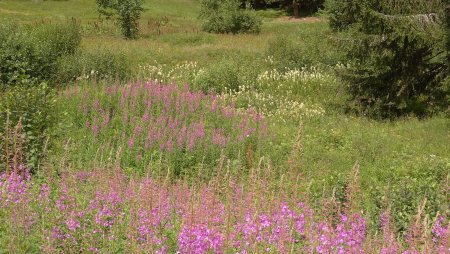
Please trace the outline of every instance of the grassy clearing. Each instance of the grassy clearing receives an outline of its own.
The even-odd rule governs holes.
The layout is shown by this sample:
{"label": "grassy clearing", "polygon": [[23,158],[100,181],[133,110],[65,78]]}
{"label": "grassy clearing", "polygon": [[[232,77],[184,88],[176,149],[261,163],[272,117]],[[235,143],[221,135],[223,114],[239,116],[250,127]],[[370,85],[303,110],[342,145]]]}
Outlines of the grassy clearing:
{"label": "grassy clearing", "polygon": [[90,51],[101,47],[125,53],[134,64],[152,62],[156,60],[161,63],[174,64],[184,61],[196,61],[202,64],[207,65],[223,58],[229,57],[230,52],[238,58],[242,54],[250,56],[259,55],[263,53],[270,39],[281,36],[289,36],[312,49],[319,50],[316,44],[323,48],[324,34],[330,34],[325,21],[309,23],[298,22],[298,23],[274,21],[272,11],[260,11],[260,16],[267,16],[266,13],[270,14],[263,27],[261,35],[220,35],[208,34],[200,31],[200,22],[197,18],[199,6],[195,1],[147,1],[145,7],[149,10],[144,13],[141,21],[142,39],[137,41],[124,41],[119,35],[118,31],[111,22],[98,19],[98,15],[94,1],[81,0],[77,1],[46,1],[42,2],[28,1],[1,1],[0,6],[0,18],[22,22],[62,22],[74,18],[80,21],[84,29],[83,47]]}

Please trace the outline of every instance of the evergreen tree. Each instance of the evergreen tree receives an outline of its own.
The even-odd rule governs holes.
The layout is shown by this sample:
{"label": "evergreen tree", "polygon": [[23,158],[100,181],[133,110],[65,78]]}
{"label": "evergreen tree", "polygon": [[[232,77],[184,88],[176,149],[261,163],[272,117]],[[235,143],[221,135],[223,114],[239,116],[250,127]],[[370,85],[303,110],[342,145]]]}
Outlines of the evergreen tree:
{"label": "evergreen tree", "polygon": [[329,16],[329,24],[332,29],[336,31],[340,31],[345,30],[350,26],[355,23],[360,19],[360,15],[362,15],[362,8],[367,3],[363,0],[359,1],[349,0],[339,0],[341,1],[333,0],[325,1],[326,10]]}
{"label": "evergreen tree", "polygon": [[447,60],[447,64],[449,69],[449,74],[450,72],[450,0],[447,0],[446,3],[446,7],[443,15],[445,20],[445,27],[447,41],[446,39]]}
{"label": "evergreen tree", "polygon": [[[442,40],[445,29],[441,19],[438,14],[443,8],[443,3],[439,1],[427,0],[403,0],[399,1],[381,0],[345,0],[343,4],[333,3],[345,9],[334,9],[344,14],[341,18],[337,18],[339,29],[346,28],[349,32],[341,33],[343,46],[347,53],[350,66],[340,71],[340,75],[346,83],[354,106],[366,114],[384,118],[411,114],[423,116],[446,107],[448,100],[449,90],[444,81],[448,76],[445,66],[447,61],[442,46]],[[357,6],[352,13],[344,7],[353,4]],[[339,17],[332,14],[331,18]]]}

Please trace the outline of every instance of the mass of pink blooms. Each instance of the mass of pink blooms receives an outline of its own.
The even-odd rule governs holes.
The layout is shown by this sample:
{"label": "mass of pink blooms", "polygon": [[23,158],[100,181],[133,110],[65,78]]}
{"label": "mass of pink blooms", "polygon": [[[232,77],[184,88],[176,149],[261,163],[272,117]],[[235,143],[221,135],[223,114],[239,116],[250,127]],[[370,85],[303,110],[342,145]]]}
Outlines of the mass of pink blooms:
{"label": "mass of pink blooms", "polygon": [[182,150],[190,152],[196,149],[215,147],[220,149],[232,144],[240,143],[247,138],[254,137],[260,140],[267,137],[267,125],[262,116],[253,109],[239,110],[234,106],[224,105],[216,95],[190,91],[187,85],[181,86],[177,84],[164,84],[153,81],[147,82],[137,82],[124,86],[115,85],[101,88],[95,93],[84,92],[82,104],[79,108],[79,121],[84,122],[85,128],[89,129],[93,136],[101,140],[103,136],[109,141],[116,137],[117,142],[124,144],[128,151],[137,151],[135,155],[139,158],[153,150],[172,152]]}
{"label": "mass of pink blooms", "polygon": [[449,230],[448,219],[443,216],[436,218],[426,239],[424,231],[413,227],[404,240],[395,235],[388,213],[381,214],[379,232],[375,235],[369,234],[363,213],[357,212],[338,213],[333,219],[315,211],[307,204],[295,198],[284,195],[268,195],[256,190],[265,184],[255,178],[254,184],[244,186],[229,179],[224,189],[212,184],[190,185],[184,181],[174,181],[154,180],[149,177],[130,177],[117,172],[109,173],[95,171],[63,175],[57,179],[49,178],[45,181],[35,181],[25,172],[1,173],[0,178],[0,209],[1,229],[10,232],[21,232],[39,243],[42,252],[53,253],[110,253],[114,252],[165,253],[384,253],[449,253]]}

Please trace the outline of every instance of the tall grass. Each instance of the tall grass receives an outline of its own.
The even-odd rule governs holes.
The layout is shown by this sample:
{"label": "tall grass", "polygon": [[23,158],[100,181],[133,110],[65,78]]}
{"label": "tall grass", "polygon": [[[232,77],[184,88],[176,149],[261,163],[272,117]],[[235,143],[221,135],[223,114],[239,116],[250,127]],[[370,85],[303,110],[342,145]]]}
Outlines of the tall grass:
{"label": "tall grass", "polygon": [[388,210],[380,216],[381,225],[376,234],[370,234],[366,226],[366,220],[362,212],[352,209],[351,198],[356,189],[349,188],[347,194],[350,200],[339,210],[329,210],[335,206],[332,200],[324,200],[322,209],[313,209],[304,198],[287,188],[284,181],[277,183],[270,181],[270,169],[255,167],[247,181],[228,176],[225,170],[206,183],[190,184],[183,180],[171,182],[164,177],[159,178],[130,176],[125,175],[118,170],[101,168],[83,172],[65,174],[59,178],[47,178],[43,181],[32,181],[29,174],[16,172],[0,174],[0,216],[2,220],[0,242],[2,251],[26,252],[32,250],[49,253],[62,252],[68,253],[79,252],[97,253],[112,252],[143,253],[334,253],[444,253],[448,252],[449,224],[446,215],[431,218],[423,216],[421,206],[404,239],[397,238],[392,226],[392,220]]}
{"label": "tall grass", "polygon": [[84,156],[83,160],[92,161],[113,156],[119,156],[122,167],[132,167],[143,172],[147,171],[149,166],[156,161],[161,161],[167,164],[176,175],[194,174],[196,167],[200,166],[205,169],[205,176],[213,174],[208,167],[217,164],[219,158],[223,156],[229,159],[237,160],[244,164],[248,161],[246,151],[258,152],[260,146],[268,139],[267,124],[263,117],[253,109],[242,110],[225,104],[216,95],[190,91],[187,85],[165,84],[153,81],[147,82],[137,82],[124,86],[104,86],[100,85],[94,88],[75,89],[64,96],[74,98],[78,103],[77,109],[73,108],[73,121],[79,130],[76,142],[79,149],[74,152],[74,156]]}

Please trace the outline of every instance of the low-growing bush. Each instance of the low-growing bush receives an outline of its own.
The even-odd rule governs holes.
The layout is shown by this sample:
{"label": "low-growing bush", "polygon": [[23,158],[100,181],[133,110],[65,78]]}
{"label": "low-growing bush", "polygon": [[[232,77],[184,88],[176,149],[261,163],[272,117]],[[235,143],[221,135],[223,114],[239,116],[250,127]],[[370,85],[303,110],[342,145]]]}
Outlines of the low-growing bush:
{"label": "low-growing bush", "polygon": [[223,1],[219,0],[202,0],[202,7],[200,17],[204,19],[203,30],[207,32],[220,33],[231,33],[235,34],[240,33],[260,33],[262,22],[255,14],[254,12],[248,9],[241,9],[239,0],[227,0]]}
{"label": "low-growing bush", "polygon": [[[18,163],[34,172],[38,169],[45,155],[45,151],[49,146],[56,126],[57,120],[54,94],[47,84],[43,83],[39,85],[29,84],[24,84],[8,89],[2,97],[0,104],[0,133],[3,133],[0,147],[1,154],[9,160],[14,159],[11,153],[19,152],[23,153],[20,157],[16,159],[21,161],[11,161],[16,167]],[[20,141],[15,139],[20,137]]]}
{"label": "low-growing bush", "polygon": [[81,39],[81,34],[79,25],[75,19],[65,24],[54,24],[38,26],[36,29],[36,38],[38,43],[42,43],[42,47],[41,50],[53,55],[53,57],[60,57],[66,55],[71,55],[75,54],[80,45]]}
{"label": "low-growing bush", "polygon": [[199,73],[195,80],[195,85],[200,89],[205,92],[212,92],[221,93],[227,90],[231,90],[236,91],[240,88],[238,87],[244,83],[240,75],[239,67],[235,63],[228,61],[222,61],[206,69]]}
{"label": "low-growing bush", "polygon": [[58,61],[62,56],[73,55],[78,47],[81,40],[78,24],[71,22],[66,24],[51,25],[40,25],[37,27],[33,27],[25,25],[19,25],[11,23],[2,24],[0,35],[0,89],[5,89],[9,86],[17,85],[23,82],[30,83],[38,83],[46,80],[51,85],[55,75]]}

